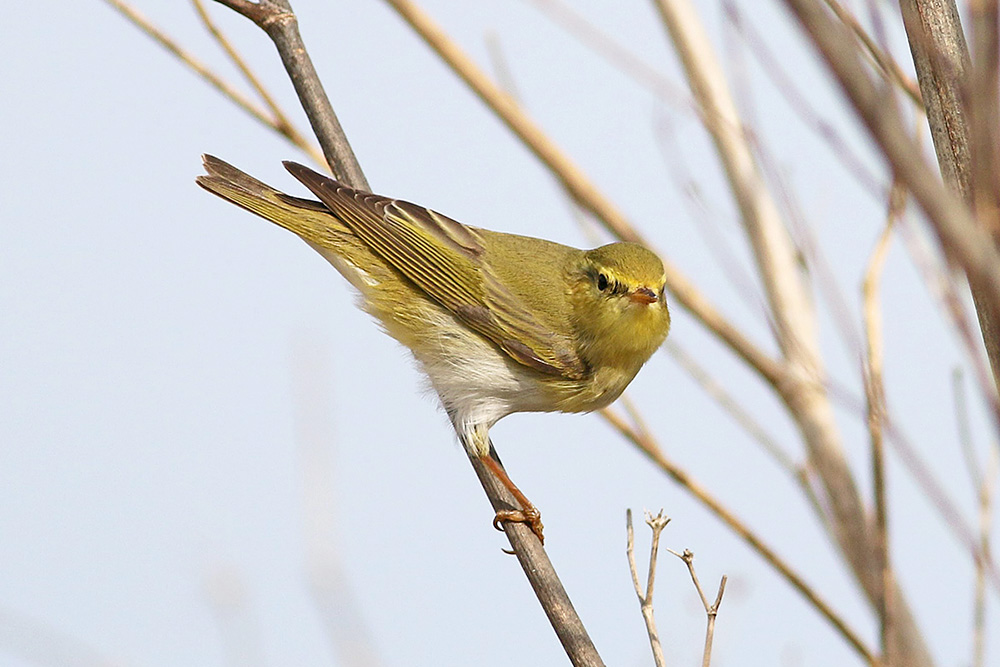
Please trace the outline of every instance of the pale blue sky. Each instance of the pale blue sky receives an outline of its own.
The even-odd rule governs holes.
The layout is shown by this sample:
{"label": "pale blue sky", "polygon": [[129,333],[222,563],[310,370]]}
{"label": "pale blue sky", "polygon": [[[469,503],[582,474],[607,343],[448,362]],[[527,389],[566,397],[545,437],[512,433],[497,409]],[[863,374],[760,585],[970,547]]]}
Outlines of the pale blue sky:
{"label": "pale blue sky", "polygon": [[[241,113],[101,2],[33,1],[8,5],[0,31],[0,419],[0,665],[89,664],[87,649],[123,665],[338,664],[309,583],[316,562],[324,582],[340,572],[383,665],[565,665],[565,659],[514,559],[500,552],[506,541],[490,527],[491,511],[461,449],[406,353],[356,309],[344,280],[302,241],[196,188],[201,152],[212,152],[275,186],[303,194],[279,161],[306,158]],[[731,579],[716,631],[716,665],[857,665],[846,644],[753,553],[594,416],[517,415],[498,424],[493,438],[511,476],[543,512],[549,552],[607,664],[652,664],[624,555],[624,509],[663,508],[672,518],[663,546],[694,550],[701,580],[712,589],[723,572]],[[417,201],[470,224],[587,246],[561,193],[543,169],[382,2],[296,2],[307,46],[374,190]],[[715,224],[743,261],[747,255],[709,146],[690,110],[658,101],[573,41],[526,3],[433,1],[421,3],[481,64],[488,65],[485,34],[497,34],[528,110],[650,238],[763,347],[773,350],[766,324],[713,260],[665,164],[653,126],[665,118],[674,136],[671,159],[699,179]],[[873,644],[877,635],[873,617],[792,484],[664,353],[639,374],[631,392],[666,450],[774,545]],[[723,22],[716,2],[701,2],[709,32],[746,78],[760,132],[793,187],[856,317],[861,272],[881,225],[883,204],[858,187],[786,107]],[[964,511],[974,506],[958,448],[950,385],[951,369],[964,359],[898,243],[893,246],[885,281],[888,397],[914,444]],[[970,649],[971,577],[968,560],[894,458],[889,471],[898,573],[941,664],[964,664]],[[779,7],[754,1],[752,19],[779,59],[882,179],[886,177]],[[790,452],[800,456],[793,426],[768,393],[675,305],[673,337],[727,383]],[[656,590],[659,625],[676,665],[699,664],[704,617],[682,563],[664,553]],[[680,84],[675,62],[650,3],[589,0],[580,9]],[[237,79],[187,3],[146,0],[136,5],[205,60]],[[268,39],[247,22],[213,6],[215,16],[285,104],[302,118]],[[859,393],[855,359],[824,314],[823,342],[834,376]],[[854,411],[839,410],[848,455],[868,485],[866,434]],[[990,436],[973,401],[975,438],[984,453]],[[48,631],[91,648],[49,647]],[[341,596],[328,617],[347,623]],[[640,526],[642,562],[648,533]]]}

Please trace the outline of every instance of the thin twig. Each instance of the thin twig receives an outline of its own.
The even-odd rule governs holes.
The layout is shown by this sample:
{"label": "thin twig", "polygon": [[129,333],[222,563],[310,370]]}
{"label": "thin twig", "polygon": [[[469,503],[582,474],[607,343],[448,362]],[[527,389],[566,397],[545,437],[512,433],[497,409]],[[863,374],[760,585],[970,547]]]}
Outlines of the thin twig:
{"label": "thin twig", "polygon": [[[953,375],[953,390],[955,414],[960,445],[977,503],[979,548],[987,555],[990,551],[992,516],[992,499],[996,481],[998,462],[997,450],[993,448],[988,449],[989,463],[987,471],[982,471],[976,456],[969,420],[968,405],[961,369],[956,369]],[[983,667],[985,659],[986,615],[986,576],[985,561],[975,561],[972,639],[972,667]]]}
{"label": "thin twig", "polygon": [[981,341],[974,328],[965,301],[960,294],[953,275],[949,273],[932,250],[908,223],[900,226],[900,236],[915,267],[918,271],[931,296],[960,341],[962,349],[975,377],[981,393],[987,402],[992,405],[995,418],[1000,414],[988,359],[983,359]]}
{"label": "thin twig", "polygon": [[704,245],[711,253],[718,271],[726,277],[731,287],[753,313],[772,326],[765,298],[757,286],[757,282],[743,261],[730,246],[717,221],[728,217],[713,209],[703,195],[703,189],[688,170],[684,161],[683,148],[667,114],[659,114],[654,123],[654,134],[664,166],[675,187],[682,195],[682,200],[694,222],[693,229],[702,237]]}
{"label": "thin twig", "polygon": [[[989,464],[978,491],[978,505],[980,548],[986,555],[991,552],[992,521],[995,493],[1000,472],[1000,455],[997,447],[989,449]],[[981,564],[977,564],[976,574],[974,620],[974,632],[973,667],[981,667],[985,664],[986,644],[986,616],[985,573]]]}
{"label": "thin twig", "polygon": [[599,27],[588,20],[569,4],[560,0],[525,0],[534,6],[568,34],[627,77],[647,90],[669,105],[699,112],[696,102],[681,84],[676,83],[651,65],[647,63],[626,47],[616,41]]}
{"label": "thin twig", "polygon": [[[905,184],[928,218],[942,247],[965,271],[974,290],[994,303],[1000,303],[1000,255],[985,232],[977,227],[968,209],[960,199],[946,188],[924,160],[918,144],[906,129],[897,106],[884,85],[872,81],[866,68],[860,61],[854,41],[845,27],[830,16],[828,10],[816,0],[783,0],[796,17],[836,77],[838,82],[898,178]],[[912,616],[897,597],[897,634],[893,641],[893,653],[901,663],[925,666],[932,663],[928,647]],[[872,599],[872,591],[882,589],[877,569],[869,567],[861,580]],[[925,105],[931,105],[924,94]]]}
{"label": "thin twig", "polygon": [[706,369],[676,340],[668,339],[662,347],[671,357],[702,389],[712,399],[755,441],[759,444],[764,451],[771,456],[778,466],[793,478],[799,478],[801,474],[801,466],[777,442],[753,416],[750,412],[743,408],[729,392],[724,384],[710,375]]}
{"label": "thin twig", "polygon": [[237,90],[161,30],[124,0],[104,0],[149,37],[172,54],[180,61],[241,109],[263,125],[279,133],[319,163],[323,161],[313,145],[300,135],[287,133],[287,128],[281,125],[263,108]]}
{"label": "thin twig", "polygon": [[644,592],[640,583],[634,552],[634,535],[631,508],[626,512],[627,538],[627,557],[635,591],[640,603],[640,608],[648,635],[656,667],[662,667],[666,664],[654,616],[653,603],[653,595],[659,542],[662,531],[671,520],[663,515],[663,509],[654,518],[649,511],[645,512],[646,522],[652,531],[651,544],[646,587]]}
{"label": "thin twig", "polygon": [[[1000,12],[997,0],[971,0],[968,4],[971,26],[972,64],[968,81],[964,81],[964,95],[969,111],[972,170],[971,178],[974,210],[980,227],[989,233],[996,247],[1000,247],[1000,100],[1000,49],[998,31]],[[973,293],[983,339],[990,360],[996,390],[1000,393],[1000,304],[984,299],[977,289]]]}
{"label": "thin twig", "polygon": [[781,63],[782,59],[773,52],[769,45],[771,41],[760,34],[751,21],[746,19],[734,0],[723,0],[723,8],[729,21],[734,25],[743,41],[747,44],[763,70],[790,107],[829,147],[832,153],[852,176],[873,196],[881,200],[884,196],[886,187],[879,177],[875,175],[840,133],[834,124],[821,115],[814,107],[808,96],[797,88]]}
{"label": "thin twig", "polygon": [[370,192],[370,188],[322,85],[306,49],[298,29],[298,21],[287,0],[260,0],[254,3],[247,0],[215,0],[249,19],[268,34],[277,50],[309,121],[313,132],[319,141],[328,165],[335,178],[356,189]]}
{"label": "thin twig", "polygon": [[671,478],[701,503],[769,564],[831,624],[867,664],[876,665],[876,657],[859,636],[847,623],[800,575],[755,533],[706,489],[685,471],[665,456],[658,444],[651,438],[643,438],[618,415],[606,409],[600,415],[623,436],[638,447],[645,455]]}
{"label": "thin twig", "polygon": [[892,638],[895,632],[895,595],[889,548],[886,502],[883,428],[886,406],[883,376],[883,340],[881,310],[878,295],[881,277],[888,251],[894,225],[903,212],[905,205],[905,190],[897,180],[891,189],[886,225],[873,251],[863,283],[863,296],[867,363],[863,363],[863,374],[866,393],[868,419],[867,420],[871,443],[871,460],[875,506],[875,537],[876,557],[881,566],[881,594],[877,601],[883,667],[890,667],[895,664]]}
{"label": "thin twig", "polygon": [[698,579],[694,566],[694,553],[686,548],[683,553],[678,553],[672,550],[669,551],[686,563],[691,577],[703,604],[707,617],[706,635],[702,663],[703,667],[709,667],[711,661],[712,643],[713,643],[715,622],[722,599],[727,581],[727,575],[722,576],[715,601],[710,605]]}
{"label": "thin twig", "polygon": [[866,53],[888,79],[900,87],[918,108],[923,108],[923,103],[918,85],[904,73],[897,62],[874,42],[851,12],[835,0],[824,0],[825,3],[839,20],[849,29],[864,47]]}
{"label": "thin twig", "polygon": [[218,27],[208,12],[203,0],[192,0],[196,10],[203,24],[215,40],[225,52],[263,102],[271,111],[271,119],[270,123],[274,129],[287,138],[290,142],[303,150],[318,164],[325,164],[321,151],[294,127],[281,107],[249,66],[242,56]]}

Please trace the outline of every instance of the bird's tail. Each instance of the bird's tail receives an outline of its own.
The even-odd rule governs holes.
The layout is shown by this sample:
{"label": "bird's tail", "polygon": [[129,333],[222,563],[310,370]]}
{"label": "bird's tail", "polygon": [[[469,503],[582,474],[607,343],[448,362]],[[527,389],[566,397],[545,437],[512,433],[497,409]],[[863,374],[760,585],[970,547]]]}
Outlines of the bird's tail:
{"label": "bird's tail", "polygon": [[294,197],[276,190],[220,159],[206,154],[202,160],[208,174],[196,177],[197,184],[216,195],[258,215],[296,234],[314,246],[333,248],[343,244],[345,236],[353,236],[349,230],[320,202]]}

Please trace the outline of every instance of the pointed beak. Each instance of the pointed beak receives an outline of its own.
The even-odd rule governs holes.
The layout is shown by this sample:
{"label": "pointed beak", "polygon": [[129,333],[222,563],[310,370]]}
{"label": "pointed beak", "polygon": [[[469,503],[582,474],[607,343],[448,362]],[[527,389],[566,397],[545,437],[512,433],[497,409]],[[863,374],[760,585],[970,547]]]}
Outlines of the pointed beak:
{"label": "pointed beak", "polygon": [[629,299],[634,302],[647,305],[652,304],[658,301],[658,296],[654,291],[646,287],[640,287],[628,295]]}

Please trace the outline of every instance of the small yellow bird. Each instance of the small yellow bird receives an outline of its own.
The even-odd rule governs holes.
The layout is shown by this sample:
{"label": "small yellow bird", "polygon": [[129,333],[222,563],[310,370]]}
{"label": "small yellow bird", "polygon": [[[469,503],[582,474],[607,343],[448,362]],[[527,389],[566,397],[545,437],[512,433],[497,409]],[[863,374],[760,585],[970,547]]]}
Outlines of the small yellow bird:
{"label": "small yellow bird", "polygon": [[352,189],[301,165],[285,161],[284,166],[321,201],[302,199],[279,192],[219,159],[206,154],[203,158],[207,174],[196,178],[201,187],[297,234],[329,261],[360,292],[360,306],[376,318],[389,334],[411,350],[440,398],[465,449],[482,460],[519,502],[521,509],[496,512],[495,527],[506,521],[524,522],[543,540],[541,516],[490,454],[489,429],[502,417],[517,412],[585,412],[602,408],[617,398],[668,334],[670,318],[664,295],[665,273],[659,257],[639,244],[620,242],[585,251],[535,238],[470,227],[424,207]]}

